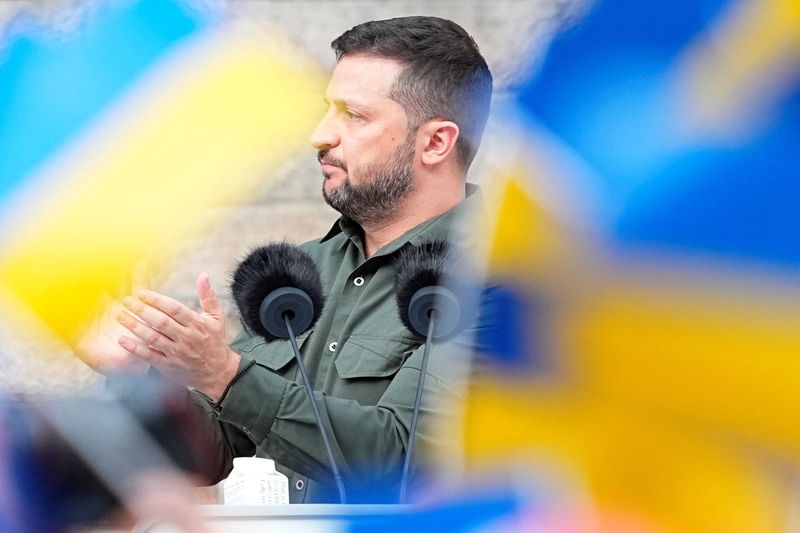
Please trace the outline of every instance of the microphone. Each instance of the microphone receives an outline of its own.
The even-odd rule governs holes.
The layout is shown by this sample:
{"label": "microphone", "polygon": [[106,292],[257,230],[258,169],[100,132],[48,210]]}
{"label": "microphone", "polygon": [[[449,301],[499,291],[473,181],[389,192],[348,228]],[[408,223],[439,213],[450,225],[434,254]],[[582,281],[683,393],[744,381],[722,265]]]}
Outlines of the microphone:
{"label": "microphone", "polygon": [[322,422],[315,396],[297,343],[296,336],[310,329],[320,316],[324,303],[324,299],[319,272],[312,258],[297,247],[284,242],[260,247],[253,250],[237,268],[233,276],[232,293],[245,325],[253,333],[262,337],[268,342],[278,339],[289,339],[292,347],[309,401],[325,447],[341,503],[345,503],[346,499],[343,481],[334,457],[328,433]]}
{"label": "microphone", "polygon": [[431,343],[447,340],[460,332],[466,324],[468,305],[463,301],[467,287],[453,278],[457,263],[453,249],[444,241],[433,241],[416,246],[408,246],[401,250],[396,261],[396,298],[401,321],[413,333],[426,339],[413,411],[408,445],[401,479],[400,502],[405,503],[407,499],[407,489],[412,454]]}

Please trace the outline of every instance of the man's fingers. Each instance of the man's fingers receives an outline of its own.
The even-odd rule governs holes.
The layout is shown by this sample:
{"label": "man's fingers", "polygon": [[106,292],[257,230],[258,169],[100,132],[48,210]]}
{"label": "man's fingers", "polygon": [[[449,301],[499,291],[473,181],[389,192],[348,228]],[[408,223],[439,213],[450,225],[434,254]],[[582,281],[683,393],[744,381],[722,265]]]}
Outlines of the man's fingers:
{"label": "man's fingers", "polygon": [[171,318],[181,326],[190,326],[196,320],[197,314],[193,311],[178,301],[174,299],[147,289],[141,289],[136,292],[136,296],[143,302],[159,310]]}
{"label": "man's fingers", "polygon": [[196,287],[202,310],[206,313],[216,318],[224,318],[224,310],[221,302],[216,292],[211,285],[208,273],[202,273],[197,277]]}
{"label": "man's fingers", "polygon": [[123,336],[118,339],[118,342],[120,346],[132,355],[145,362],[150,364],[162,362],[165,358],[163,353],[143,344],[139,341],[132,338]]}
{"label": "man's fingers", "polygon": [[176,340],[185,328],[171,317],[160,310],[144,303],[138,299],[133,297],[125,297],[122,302],[125,308],[138,317],[139,319],[163,334],[172,340]]}
{"label": "man's fingers", "polygon": [[123,311],[117,315],[117,321],[147,346],[153,347],[163,352],[168,351],[171,344],[171,340],[161,333],[141,322],[128,313]]}

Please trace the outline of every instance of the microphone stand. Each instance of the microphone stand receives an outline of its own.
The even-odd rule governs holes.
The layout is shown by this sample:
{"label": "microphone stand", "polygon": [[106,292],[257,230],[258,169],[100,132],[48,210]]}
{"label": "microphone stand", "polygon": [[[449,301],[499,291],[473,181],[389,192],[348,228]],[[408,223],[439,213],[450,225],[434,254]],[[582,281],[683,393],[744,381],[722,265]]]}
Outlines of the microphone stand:
{"label": "microphone stand", "polygon": [[401,481],[400,494],[400,503],[407,503],[407,492],[413,446],[415,441],[416,433],[416,428],[419,416],[423,387],[427,370],[430,347],[432,343],[433,333],[435,326],[436,311],[433,308],[430,312],[428,328],[421,366],[420,373],[415,399],[410,430],[410,437],[405,458]]}
{"label": "microphone stand", "polygon": [[311,384],[303,362],[293,329],[292,329],[288,313],[283,313],[282,317],[288,332],[289,339],[293,349],[300,373],[312,407],[314,416],[321,433],[323,441],[328,457],[331,469],[338,491],[340,503],[346,503],[345,490],[341,475],[336,462],[334,459],[332,449],[326,428],[323,424]]}

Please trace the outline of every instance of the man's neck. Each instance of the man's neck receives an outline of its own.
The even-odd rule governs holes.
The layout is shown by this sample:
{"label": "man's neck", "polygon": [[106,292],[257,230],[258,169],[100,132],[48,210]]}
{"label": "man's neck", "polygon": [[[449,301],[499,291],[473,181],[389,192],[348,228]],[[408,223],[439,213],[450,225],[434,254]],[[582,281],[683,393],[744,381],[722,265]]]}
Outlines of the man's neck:
{"label": "man's neck", "polygon": [[362,224],[364,235],[364,251],[366,258],[370,258],[379,250],[421,223],[436,217],[450,210],[465,199],[465,189],[463,185],[457,190],[452,190],[442,194],[412,194],[393,215],[371,224]]}

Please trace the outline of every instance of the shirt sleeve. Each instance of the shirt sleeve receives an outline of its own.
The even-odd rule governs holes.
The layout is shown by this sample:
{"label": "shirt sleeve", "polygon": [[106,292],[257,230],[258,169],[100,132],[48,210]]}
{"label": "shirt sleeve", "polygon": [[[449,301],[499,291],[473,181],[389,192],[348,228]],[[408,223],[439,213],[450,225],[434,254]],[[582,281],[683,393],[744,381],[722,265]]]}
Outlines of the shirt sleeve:
{"label": "shirt sleeve", "polygon": [[207,432],[213,440],[210,447],[210,453],[204,462],[203,473],[211,483],[216,483],[227,477],[232,469],[232,458],[254,456],[256,449],[256,445],[240,427],[225,423],[219,419],[217,406],[207,397],[198,391],[190,391],[192,400],[199,410],[203,411],[208,422]]}

